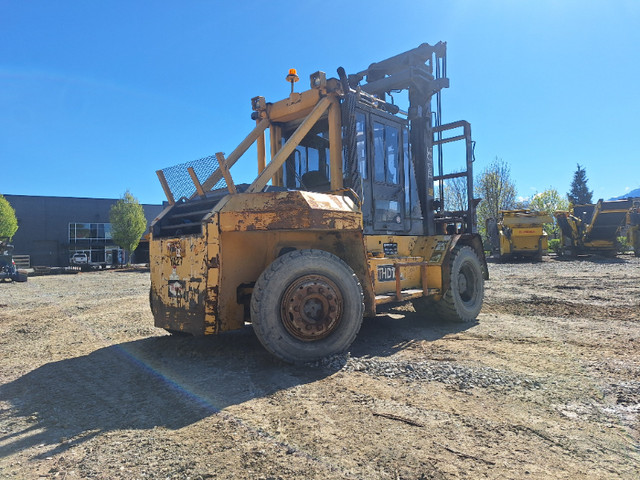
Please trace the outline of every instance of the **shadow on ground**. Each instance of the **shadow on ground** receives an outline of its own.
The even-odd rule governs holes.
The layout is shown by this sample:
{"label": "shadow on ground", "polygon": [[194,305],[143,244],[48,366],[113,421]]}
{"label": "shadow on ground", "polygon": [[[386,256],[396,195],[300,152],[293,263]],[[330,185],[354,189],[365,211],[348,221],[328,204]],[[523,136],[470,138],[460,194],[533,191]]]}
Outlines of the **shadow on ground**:
{"label": "shadow on ground", "polygon": [[[42,456],[52,455],[103,432],[125,429],[149,429],[156,427],[179,429],[221,411],[226,407],[269,395],[281,390],[316,381],[331,375],[342,367],[346,359],[331,362],[332,367],[294,366],[285,364],[270,356],[260,345],[251,328],[214,337],[201,338],[160,336],[115,345],[97,350],[87,355],[46,364],[5,385],[0,386],[0,401],[9,406],[0,412],[1,437],[0,442],[0,457],[43,444],[50,447]],[[433,341],[448,333],[459,331],[470,326],[428,322],[414,313],[397,312],[365,320],[358,337],[351,348],[351,357],[388,356],[418,341]]]}
{"label": "shadow on ground", "polygon": [[622,264],[629,263],[630,258],[624,258],[624,256],[607,256],[595,254],[584,254],[586,255],[570,256],[557,256],[553,258],[553,260],[563,262],[585,262],[599,264]]}

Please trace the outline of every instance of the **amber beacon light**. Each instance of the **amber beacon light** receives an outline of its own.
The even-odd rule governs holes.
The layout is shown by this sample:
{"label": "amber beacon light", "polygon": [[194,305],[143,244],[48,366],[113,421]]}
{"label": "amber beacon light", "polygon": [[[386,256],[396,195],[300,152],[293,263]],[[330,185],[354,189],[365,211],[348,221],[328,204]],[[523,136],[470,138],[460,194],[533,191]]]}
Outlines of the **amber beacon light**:
{"label": "amber beacon light", "polygon": [[297,75],[297,71],[295,68],[291,68],[286,78],[287,81],[291,83],[291,93],[295,92],[294,91],[294,83],[299,81],[299,76]]}

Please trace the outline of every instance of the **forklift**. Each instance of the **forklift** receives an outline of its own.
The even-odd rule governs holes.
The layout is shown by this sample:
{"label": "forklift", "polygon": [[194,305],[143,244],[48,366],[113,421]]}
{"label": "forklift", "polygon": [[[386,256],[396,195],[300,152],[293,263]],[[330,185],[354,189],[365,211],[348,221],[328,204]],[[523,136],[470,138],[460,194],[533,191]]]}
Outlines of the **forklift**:
{"label": "forklift", "polygon": [[[329,78],[321,70],[310,75],[310,89],[296,93],[297,71],[291,69],[285,79],[291,86],[290,96],[273,103],[260,96],[251,100],[254,129],[227,157],[223,153],[156,171],[169,204],[150,226],[151,308],[156,326],[175,334],[210,335],[240,328],[250,323],[263,346],[276,357],[290,363],[302,363],[345,352],[356,338],[363,319],[390,305],[409,301],[420,316],[455,322],[474,322],[481,310],[488,270],[476,222],[477,199],[473,198],[473,144],[469,122],[441,123],[441,90],[449,86],[446,70],[446,43],[433,45],[425,44],[349,75],[338,67],[338,78]],[[257,153],[257,175],[251,184],[234,182],[230,169],[254,143]],[[466,209],[447,211],[444,182],[461,177],[466,180]],[[445,173],[442,146],[451,142],[462,142],[463,171]],[[393,100],[404,93],[407,106]]]}

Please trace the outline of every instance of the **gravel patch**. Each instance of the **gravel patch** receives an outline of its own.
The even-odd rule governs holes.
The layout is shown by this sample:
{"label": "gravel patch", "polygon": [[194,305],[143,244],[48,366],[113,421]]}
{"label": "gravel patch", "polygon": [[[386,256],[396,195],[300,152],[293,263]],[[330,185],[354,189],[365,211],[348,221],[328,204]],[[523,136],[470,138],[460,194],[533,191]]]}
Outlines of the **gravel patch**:
{"label": "gravel patch", "polygon": [[308,365],[313,366],[319,366],[348,373],[353,372],[360,372],[374,377],[393,378],[418,382],[439,382],[460,390],[468,390],[474,388],[512,389],[517,387],[532,390],[542,389],[542,383],[537,380],[520,375],[487,367],[469,367],[456,362],[446,361],[427,361],[412,362],[383,360],[376,358],[355,358],[347,354],[333,356]]}

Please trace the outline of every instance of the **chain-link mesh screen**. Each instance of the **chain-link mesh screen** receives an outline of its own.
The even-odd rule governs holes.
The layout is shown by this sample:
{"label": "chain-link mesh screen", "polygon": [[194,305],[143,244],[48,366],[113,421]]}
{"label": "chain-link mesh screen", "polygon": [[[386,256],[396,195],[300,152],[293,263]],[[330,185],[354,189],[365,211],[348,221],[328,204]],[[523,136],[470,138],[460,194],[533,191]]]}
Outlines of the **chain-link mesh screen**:
{"label": "chain-link mesh screen", "polygon": [[[195,174],[202,185],[206,180],[214,171],[218,169],[219,164],[215,156],[209,156],[200,159],[169,167],[162,169],[166,181],[173,196],[176,201],[183,197],[189,198],[196,192],[196,188],[188,171],[188,167],[193,167]],[[212,190],[226,187],[226,181],[222,178],[213,186]]]}

